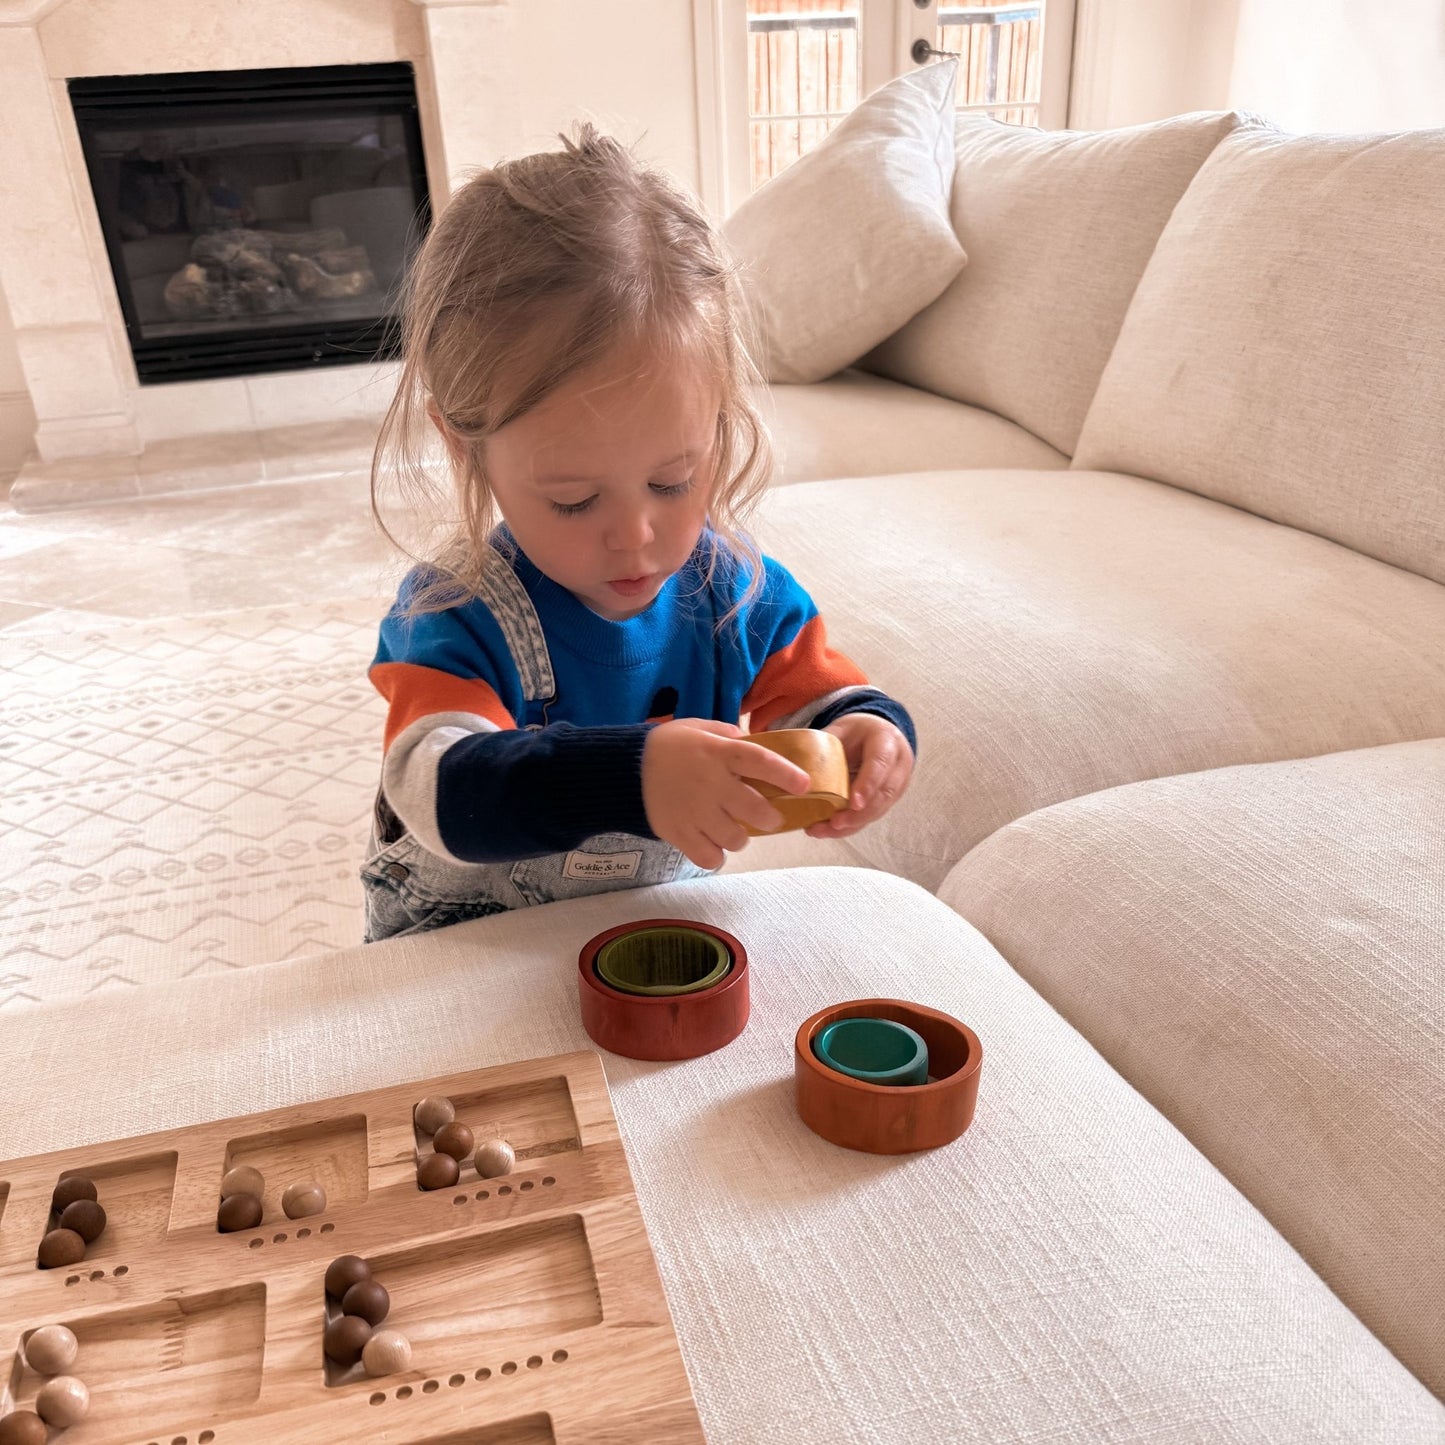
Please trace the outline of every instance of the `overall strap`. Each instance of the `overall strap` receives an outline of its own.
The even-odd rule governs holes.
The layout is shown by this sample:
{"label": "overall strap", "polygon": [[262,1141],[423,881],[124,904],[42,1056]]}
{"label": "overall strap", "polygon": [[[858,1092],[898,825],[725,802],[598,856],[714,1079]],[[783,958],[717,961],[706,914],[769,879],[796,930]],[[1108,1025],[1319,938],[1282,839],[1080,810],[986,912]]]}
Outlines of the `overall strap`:
{"label": "overall strap", "polygon": [[486,568],[477,589],[477,595],[487,606],[500,627],[513,659],[527,701],[547,704],[556,697],[556,682],[544,635],[535,607],[512,566],[507,553],[493,544],[494,563]]}

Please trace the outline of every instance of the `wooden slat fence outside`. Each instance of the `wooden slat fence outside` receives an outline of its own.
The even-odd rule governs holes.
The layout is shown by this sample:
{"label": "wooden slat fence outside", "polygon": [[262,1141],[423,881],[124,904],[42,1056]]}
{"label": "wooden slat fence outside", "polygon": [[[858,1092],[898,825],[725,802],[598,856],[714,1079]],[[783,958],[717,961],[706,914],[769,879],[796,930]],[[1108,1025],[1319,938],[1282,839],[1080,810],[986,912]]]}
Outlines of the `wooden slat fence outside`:
{"label": "wooden slat fence outside", "polygon": [[[859,98],[860,0],[748,0],[751,175],[754,190],[819,141],[855,106]],[[1038,116],[1044,0],[1006,4],[996,0],[967,0],[939,7],[935,47],[961,55],[957,99],[959,109],[985,112],[1010,123],[1035,124]]]}

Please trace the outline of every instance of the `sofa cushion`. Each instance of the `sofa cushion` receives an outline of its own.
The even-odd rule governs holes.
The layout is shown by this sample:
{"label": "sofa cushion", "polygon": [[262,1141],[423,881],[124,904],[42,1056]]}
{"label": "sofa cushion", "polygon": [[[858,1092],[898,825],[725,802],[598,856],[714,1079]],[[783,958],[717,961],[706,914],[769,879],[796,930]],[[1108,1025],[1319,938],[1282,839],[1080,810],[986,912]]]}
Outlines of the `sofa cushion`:
{"label": "sofa cushion", "polygon": [[1440,280],[1440,236],[1445,224],[1445,129],[1392,135],[1295,137],[1249,130],[1228,138],[1206,162],[1168,224],[1137,292],[1079,442],[1076,465],[1145,474],[1333,539],[1356,550],[1445,582],[1445,287]]}
{"label": "sofa cushion", "polygon": [[1035,813],[992,835],[952,870],[939,895],[980,927],[1029,981],[1249,1196],[1377,1335],[1438,1394],[1445,1394],[1445,1131],[1445,1035],[1440,956],[1445,923],[1445,738],[1270,765],[1225,769],[1109,790]]}
{"label": "sofa cushion", "polygon": [[[885,1439],[1006,1445],[1198,1442],[1202,1425],[1237,1445],[1295,1441],[1419,1445],[1440,1439],[1445,1411],[1356,1320],[1247,1201],[943,904],[896,879],[854,868],[761,874],[581,899],[329,955],[0,1018],[0,1050],[14,1061],[0,1125],[0,1158],[42,1147],[55,1148],[589,1046],[578,1016],[575,955],[588,938],[621,921],[666,915],[706,920],[744,941],[752,966],[752,1017],[741,1038],[694,1062],[651,1064],[603,1055],[623,1142],[710,1445],[873,1445]],[[886,1158],[836,1149],[806,1130],[793,1107],[792,1042],[797,1025],[820,1006],[882,992],[940,1008],[972,1024],[985,1049],[977,1118],[960,1141],[929,1153]],[[76,1069],[77,1041],[107,1061],[104,1071]],[[597,1347],[582,1331],[566,1342],[574,1352]]]}
{"label": "sofa cushion", "polygon": [[822,142],[744,201],[723,226],[724,236],[740,262],[760,348],[758,360],[768,381],[793,383],[817,381],[848,366],[938,295],[967,260],[949,221],[948,204],[954,163],[953,96],[956,64],[951,61],[899,76],[862,101]]}
{"label": "sofa cushion", "polygon": [[762,402],[777,457],[775,483],[964,467],[1066,468],[1069,459],[1022,428],[990,412],[939,397],[919,389],[850,369],[826,380],[808,385],[771,386]]}
{"label": "sofa cushion", "polygon": [[1445,588],[1313,536],[1159,483],[1100,472],[965,471],[805,484],[768,493],[759,516],[758,538],[809,587],[826,621],[829,639],[911,709],[918,727],[919,759],[911,789],[892,811],[850,840],[868,861],[935,888],[958,858],[995,829],[1041,806],[1126,782],[1236,763],[1266,761],[1445,734]]}
{"label": "sofa cushion", "polygon": [[957,160],[951,204],[953,226],[970,260],[941,296],[863,361],[869,370],[997,412],[1070,455],[1140,276],[1174,206],[1215,144],[1245,119],[1236,113],[1197,113],[1150,124],[1094,133],[1033,130],[968,115],[957,120]]}

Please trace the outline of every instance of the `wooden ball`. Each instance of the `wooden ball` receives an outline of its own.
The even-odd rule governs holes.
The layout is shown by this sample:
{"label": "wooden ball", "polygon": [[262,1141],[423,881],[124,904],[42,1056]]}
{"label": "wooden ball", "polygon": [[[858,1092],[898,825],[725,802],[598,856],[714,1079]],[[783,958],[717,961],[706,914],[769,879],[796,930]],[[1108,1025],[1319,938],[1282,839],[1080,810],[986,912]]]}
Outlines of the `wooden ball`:
{"label": "wooden ball", "polygon": [[59,1214],[71,1203],[81,1199],[93,1201],[98,1200],[98,1192],[96,1186],[90,1179],[80,1176],[73,1176],[61,1180],[56,1186],[52,1195],[52,1208]]}
{"label": "wooden ball", "polygon": [[47,1427],[38,1415],[28,1410],[18,1410],[0,1418],[0,1445],[45,1445],[49,1434]]}
{"label": "wooden ball", "polygon": [[372,1326],[361,1317],[353,1315],[341,1315],[331,1320],[326,1327],[323,1336],[323,1350],[326,1357],[343,1366],[352,1366],[360,1359],[362,1350],[372,1334]]}
{"label": "wooden ball", "polygon": [[460,1166],[457,1160],[450,1155],[443,1153],[435,1153],[425,1156],[420,1160],[417,1171],[418,1183],[423,1190],[434,1190],[454,1186],[460,1178]]}
{"label": "wooden ball", "polygon": [[449,1155],[459,1162],[470,1154],[474,1146],[474,1136],[472,1130],[461,1122],[451,1122],[438,1129],[434,1135],[433,1142],[436,1152]]}
{"label": "wooden ball", "polygon": [[363,1349],[361,1359],[367,1374],[374,1377],[396,1373],[409,1368],[412,1357],[412,1348],[405,1336],[394,1330],[378,1330],[372,1334]]}
{"label": "wooden ball", "polygon": [[24,1352],[26,1362],[35,1372],[46,1375],[59,1375],[70,1369],[78,1354],[78,1342],[72,1331],[63,1325],[46,1325],[35,1330],[25,1343]]}
{"label": "wooden ball", "polygon": [[246,1193],[260,1197],[264,1197],[264,1178],[260,1171],[251,1166],[243,1165],[231,1168],[224,1174],[220,1188],[220,1196],[223,1200],[237,1194]]}
{"label": "wooden ball", "polygon": [[455,1117],[454,1107],[450,1099],[444,1096],[432,1096],[419,1101],[414,1108],[414,1116],[416,1127],[425,1134],[432,1135],[439,1129],[453,1121]]}
{"label": "wooden ball", "polygon": [[67,1266],[78,1263],[85,1258],[86,1244],[83,1238],[73,1230],[57,1228],[48,1232],[42,1239],[37,1255],[39,1266],[47,1269]]}
{"label": "wooden ball", "polygon": [[298,1181],[288,1186],[282,1196],[282,1208],[289,1219],[299,1219],[322,1213],[326,1210],[327,1198],[324,1189],[314,1181]]}
{"label": "wooden ball", "polygon": [[341,1301],[343,1314],[361,1317],[371,1326],[379,1325],[386,1317],[389,1311],[389,1294],[377,1280],[371,1278],[356,1282],[346,1292]]}
{"label": "wooden ball", "polygon": [[261,1223],[264,1211],[261,1199],[254,1194],[241,1193],[229,1196],[220,1203],[217,1216],[217,1224],[219,1232],[234,1232],[256,1227]]}
{"label": "wooden ball", "polygon": [[325,1273],[325,1291],[337,1299],[341,1299],[352,1285],[371,1277],[370,1267],[364,1259],[355,1255],[343,1255],[332,1260]]}
{"label": "wooden ball", "polygon": [[477,1148],[475,1162],[478,1175],[484,1178],[500,1177],[511,1172],[515,1165],[515,1153],[511,1145],[505,1140],[494,1139],[486,1141]]}
{"label": "wooden ball", "polygon": [[89,1412],[90,1396],[87,1386],[78,1378],[62,1375],[49,1380],[38,1392],[35,1402],[36,1413],[48,1424],[65,1429],[81,1422]]}
{"label": "wooden ball", "polygon": [[81,1199],[68,1204],[60,1215],[59,1227],[75,1231],[87,1244],[96,1240],[105,1228],[107,1216],[103,1207],[96,1201]]}

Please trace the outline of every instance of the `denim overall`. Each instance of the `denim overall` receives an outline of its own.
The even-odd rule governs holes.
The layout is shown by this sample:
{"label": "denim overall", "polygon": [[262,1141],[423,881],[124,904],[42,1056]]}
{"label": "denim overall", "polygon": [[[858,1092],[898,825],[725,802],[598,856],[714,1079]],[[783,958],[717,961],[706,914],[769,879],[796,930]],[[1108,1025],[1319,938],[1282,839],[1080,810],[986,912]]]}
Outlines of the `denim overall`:
{"label": "denim overall", "polygon": [[[470,864],[443,859],[425,849],[407,830],[378,789],[369,856],[361,870],[366,910],[365,942],[423,932],[502,911],[603,892],[647,886],[708,874],[668,843],[616,831],[594,835],[569,852],[495,863]],[[534,731],[547,725],[547,709],[556,703],[555,676],[539,618],[522,584],[509,565],[489,567],[478,593],[500,625],[522,684],[526,705],[525,728]]]}

